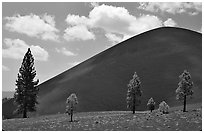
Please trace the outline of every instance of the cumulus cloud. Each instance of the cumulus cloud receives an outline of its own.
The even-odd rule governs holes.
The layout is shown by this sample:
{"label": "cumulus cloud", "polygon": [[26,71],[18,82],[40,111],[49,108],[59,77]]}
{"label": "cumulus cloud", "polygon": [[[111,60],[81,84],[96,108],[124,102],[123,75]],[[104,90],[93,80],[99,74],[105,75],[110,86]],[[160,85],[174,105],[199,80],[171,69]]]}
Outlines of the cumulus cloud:
{"label": "cumulus cloud", "polygon": [[123,39],[123,37],[115,35],[116,34],[110,33],[106,33],[105,35],[108,39],[111,43],[112,42],[113,45],[118,43],[122,41]]}
{"label": "cumulus cloud", "polygon": [[135,34],[138,34],[152,29],[157,28],[162,26],[163,24],[162,20],[161,20],[156,16],[148,15],[144,15],[140,17],[133,23],[133,24],[130,28],[130,30],[134,31]]}
{"label": "cumulus cloud", "polygon": [[5,71],[10,71],[10,69],[6,66],[2,65],[2,70]]}
{"label": "cumulus cloud", "polygon": [[67,22],[68,26],[85,25],[88,25],[90,21],[87,17],[83,16],[76,15],[68,14],[66,20],[65,21]]}
{"label": "cumulus cloud", "polygon": [[102,4],[104,5],[96,6],[90,11],[90,12],[88,17],[68,14],[66,20],[68,27],[65,31],[64,38],[69,41],[72,40],[78,39],[79,40],[84,40],[95,39],[95,36],[93,31],[91,31],[95,28],[99,28],[104,30],[105,31],[105,35],[109,40],[113,42],[117,42],[119,40],[119,36],[116,36],[116,34],[123,36],[122,40],[128,39],[128,38],[148,30],[163,26],[163,22],[156,16],[150,15],[144,15],[137,17],[134,16],[129,13],[128,10],[123,7],[118,7],[106,5]]}
{"label": "cumulus cloud", "polygon": [[[200,12],[202,12],[202,3],[200,2],[141,2],[139,8],[140,9],[142,9],[153,12],[159,12],[159,11],[163,12],[172,13],[170,14],[182,13],[186,12],[191,15],[195,15],[199,13]],[[193,14],[192,12],[193,9]]]}
{"label": "cumulus cloud", "polygon": [[88,40],[95,40],[95,35],[90,31],[89,31],[87,27],[83,25],[79,25],[75,26],[69,27],[65,30],[64,37],[67,41],[80,40],[85,40],[83,41]]}
{"label": "cumulus cloud", "polygon": [[174,27],[178,25],[177,24],[172,18],[168,18],[164,23],[164,26]]}
{"label": "cumulus cloud", "polygon": [[134,33],[129,29],[131,28],[131,24],[135,22],[136,21],[136,17],[132,15],[129,14],[128,10],[123,7],[119,7],[104,5],[103,3],[103,5],[96,7],[89,13],[90,25],[93,27],[101,28],[108,32],[114,32],[122,34],[130,34]]}
{"label": "cumulus cloud", "polygon": [[40,16],[33,14],[22,16],[18,14],[12,17],[5,17],[5,18],[7,21],[6,26],[5,24],[6,29],[7,29],[12,32],[17,32],[23,34],[25,34],[31,37],[35,37],[40,38],[44,40],[45,40],[59,41],[59,36],[56,34],[60,31],[55,27],[55,23],[54,16],[53,16],[46,14]]}
{"label": "cumulus cloud", "polygon": [[68,50],[64,47],[59,49],[57,47],[56,50],[58,53],[61,53],[67,56],[74,56],[78,55]]}
{"label": "cumulus cloud", "polygon": [[29,48],[30,48],[35,60],[43,61],[47,61],[48,57],[48,52],[44,49],[39,46],[30,45],[32,46],[30,46],[26,44],[23,40],[17,39],[13,39],[13,40],[9,38],[5,38],[7,39],[4,39],[4,43],[3,46],[6,47],[2,49],[2,57],[5,58],[19,59],[23,59],[24,56],[28,49]]}

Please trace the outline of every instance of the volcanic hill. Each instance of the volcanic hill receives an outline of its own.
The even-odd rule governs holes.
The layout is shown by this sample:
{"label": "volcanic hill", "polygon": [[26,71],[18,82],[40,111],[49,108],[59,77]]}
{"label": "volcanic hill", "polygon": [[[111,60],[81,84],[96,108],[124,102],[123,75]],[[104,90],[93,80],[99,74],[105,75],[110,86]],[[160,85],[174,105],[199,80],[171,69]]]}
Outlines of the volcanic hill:
{"label": "volcanic hill", "polygon": [[[178,76],[186,69],[190,72],[194,83],[194,95],[187,103],[202,103],[202,34],[190,30],[170,27],[162,27],[142,33],[118,44],[104,51],[74,67],[58,75],[39,85],[39,103],[37,111],[38,115],[61,113],[65,112],[65,102],[67,97],[72,93],[76,93],[78,98],[79,103],[77,107],[78,112],[98,111],[127,110],[126,103],[127,85],[136,71],[141,81],[141,89],[143,92],[142,97],[142,104],[135,109],[139,110],[147,110],[146,105],[149,98],[153,97],[157,105],[164,100],[171,106],[169,107],[181,105],[183,104],[175,99],[175,91],[178,86],[179,79]],[[14,107],[11,100],[3,104],[3,115],[10,117]]]}

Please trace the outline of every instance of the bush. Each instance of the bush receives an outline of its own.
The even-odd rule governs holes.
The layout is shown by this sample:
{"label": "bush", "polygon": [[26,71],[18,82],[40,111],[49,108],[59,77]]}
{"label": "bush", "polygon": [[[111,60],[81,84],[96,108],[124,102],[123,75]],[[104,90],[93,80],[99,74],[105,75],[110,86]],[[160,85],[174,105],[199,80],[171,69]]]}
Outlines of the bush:
{"label": "bush", "polygon": [[159,105],[159,109],[158,110],[164,114],[168,114],[169,112],[169,107],[165,101],[162,101]]}

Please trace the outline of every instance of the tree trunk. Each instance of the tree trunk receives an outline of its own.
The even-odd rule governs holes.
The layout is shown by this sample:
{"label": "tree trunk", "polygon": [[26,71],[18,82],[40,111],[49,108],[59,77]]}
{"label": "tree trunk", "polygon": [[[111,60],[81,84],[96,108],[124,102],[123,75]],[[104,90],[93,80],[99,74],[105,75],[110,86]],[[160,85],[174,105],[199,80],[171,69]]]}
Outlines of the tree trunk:
{"label": "tree trunk", "polygon": [[73,110],[71,108],[71,122],[73,121],[73,117],[72,119],[73,115]]}
{"label": "tree trunk", "polygon": [[186,95],[184,95],[184,105],[183,112],[186,112]]}
{"label": "tree trunk", "polygon": [[151,111],[152,113],[152,108]]}
{"label": "tree trunk", "polygon": [[133,99],[133,111],[132,109],[133,113],[134,115],[135,113],[135,104],[136,100],[135,102],[136,98],[135,100],[135,94],[132,96],[134,96]]}
{"label": "tree trunk", "polygon": [[25,107],[23,113],[23,118],[27,118],[27,111]]}

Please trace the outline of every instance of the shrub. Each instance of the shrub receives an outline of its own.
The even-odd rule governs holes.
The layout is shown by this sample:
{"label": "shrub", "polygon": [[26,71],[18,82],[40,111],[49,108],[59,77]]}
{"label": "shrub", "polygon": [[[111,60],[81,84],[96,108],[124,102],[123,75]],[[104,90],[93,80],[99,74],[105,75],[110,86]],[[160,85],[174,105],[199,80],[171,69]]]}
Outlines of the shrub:
{"label": "shrub", "polygon": [[169,107],[165,101],[162,101],[159,105],[159,109],[158,110],[164,114],[168,114],[169,112]]}

